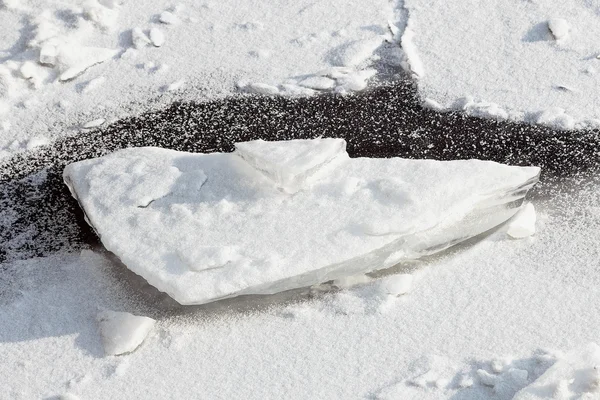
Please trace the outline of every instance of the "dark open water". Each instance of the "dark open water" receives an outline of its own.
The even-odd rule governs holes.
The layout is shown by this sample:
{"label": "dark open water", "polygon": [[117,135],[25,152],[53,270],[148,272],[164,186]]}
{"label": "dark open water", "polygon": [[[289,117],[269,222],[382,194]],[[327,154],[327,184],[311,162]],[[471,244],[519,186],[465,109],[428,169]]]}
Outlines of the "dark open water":
{"label": "dark open water", "polygon": [[295,99],[276,97],[241,96],[205,103],[175,103],[166,109],[123,120],[105,128],[61,139],[50,146],[33,154],[19,154],[0,166],[0,262],[40,256],[63,249],[97,244],[97,238],[83,221],[77,205],[62,182],[62,168],[70,162],[106,154],[120,148],[138,146],[156,146],[194,152],[232,151],[234,142],[255,139],[278,140],[299,138],[338,137],[347,139],[349,154],[353,157],[382,157],[429,158],[443,160],[476,158],[516,165],[536,165],[543,168],[542,183],[535,189],[533,196],[545,196],[561,187],[561,182],[569,182],[571,188],[583,183],[597,171],[600,164],[600,134],[596,131],[560,131],[519,123],[486,120],[455,113],[444,113],[422,108],[413,81],[404,80],[352,96],[325,94],[311,98]]}

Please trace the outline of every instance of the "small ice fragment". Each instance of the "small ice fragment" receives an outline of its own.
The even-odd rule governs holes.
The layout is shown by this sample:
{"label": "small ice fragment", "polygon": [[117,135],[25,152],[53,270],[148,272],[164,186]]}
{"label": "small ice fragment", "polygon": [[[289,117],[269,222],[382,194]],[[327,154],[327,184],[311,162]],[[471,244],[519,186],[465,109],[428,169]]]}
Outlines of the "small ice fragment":
{"label": "small ice fragment", "polygon": [[86,123],[82,126],[85,129],[89,129],[97,127],[102,125],[103,123],[104,125],[105,119],[103,118],[100,118],[93,120]]}
{"label": "small ice fragment", "polygon": [[56,63],[57,57],[58,55],[58,51],[57,47],[51,44],[44,44],[40,50],[39,63],[54,66]]}
{"label": "small ice fragment", "polygon": [[385,278],[382,284],[382,288],[386,294],[393,296],[398,296],[403,295],[409,293],[412,287],[413,279],[413,274],[400,274]]}
{"label": "small ice fragment", "polygon": [[68,81],[82,74],[89,68],[95,65],[106,61],[113,57],[118,53],[118,49],[111,49],[95,47],[82,47],[75,50],[71,50],[65,53],[61,50],[60,57],[64,63],[67,59],[68,69],[61,74],[59,78],[60,81]]}
{"label": "small ice fragment", "polygon": [[535,233],[536,213],[534,206],[530,203],[528,203],[519,211],[514,216],[509,223],[507,233],[511,237],[517,239],[527,237],[532,235]]}
{"label": "small ice fragment", "polygon": [[570,26],[566,20],[561,18],[555,18],[548,21],[548,27],[551,32],[556,40],[560,40],[569,36]]}
{"label": "small ice fragment", "polygon": [[168,11],[165,11],[160,14],[159,19],[160,22],[166,24],[175,24],[179,22],[178,18],[172,13]]}
{"label": "small ice fragment", "polygon": [[176,91],[182,88],[185,84],[185,80],[181,79],[172,83],[166,87],[166,91],[173,92],[171,91]]}
{"label": "small ice fragment", "polygon": [[142,30],[141,28],[137,27],[136,27],[132,29],[131,34],[132,43],[134,48],[139,49],[145,47],[151,43],[151,41],[148,37]]}
{"label": "small ice fragment", "polygon": [[373,280],[365,274],[360,274],[358,275],[352,275],[344,277],[334,280],[333,284],[339,288],[350,288],[354,286],[367,283]]}
{"label": "small ice fragment", "polygon": [[164,34],[160,29],[156,28],[152,28],[150,31],[150,39],[152,43],[155,47],[160,47],[164,44],[165,40],[165,38]]}
{"label": "small ice fragment", "polygon": [[423,105],[427,108],[437,111],[443,110],[444,108],[440,103],[433,99],[429,98],[425,98],[423,102]]}
{"label": "small ice fragment", "polygon": [[367,70],[355,71],[337,79],[338,87],[335,89],[339,92],[354,91],[359,91],[363,90],[367,87],[369,79],[376,74],[376,70],[372,69],[365,69]]}
{"label": "small ice fragment", "polygon": [[103,311],[97,317],[103,344],[106,355],[119,355],[134,351],[144,340],[155,324],[155,320],[148,317],[134,315],[127,312]]}
{"label": "small ice fragment", "polygon": [[312,76],[306,78],[299,82],[299,85],[305,87],[317,90],[323,90],[332,89],[335,85],[335,81],[327,77],[321,76]]}
{"label": "small ice fragment", "polygon": [[565,113],[564,109],[557,107],[551,107],[540,114],[536,121],[539,125],[540,124],[551,126],[561,129],[572,130],[575,126],[575,119],[569,115]]}
{"label": "small ice fragment", "polygon": [[275,86],[263,83],[250,83],[243,85],[237,85],[242,90],[249,93],[261,94],[268,95],[275,95],[279,93],[279,89]]}
{"label": "small ice fragment", "polygon": [[30,139],[29,140],[27,144],[27,149],[30,150],[34,149],[34,148],[46,145],[50,142],[49,141],[46,137],[39,136],[37,136]]}
{"label": "small ice fragment", "polygon": [[26,79],[30,79],[30,78],[34,77],[36,68],[34,64],[30,61],[26,61],[21,67],[19,71],[20,71],[22,77]]}
{"label": "small ice fragment", "polygon": [[473,386],[474,384],[473,378],[469,375],[465,374],[461,376],[458,382],[458,387],[463,388],[468,388]]}
{"label": "small ice fragment", "polygon": [[316,91],[312,89],[303,87],[293,84],[282,84],[281,87],[282,87],[282,91],[287,95],[296,96],[308,96],[313,95],[317,92]]}

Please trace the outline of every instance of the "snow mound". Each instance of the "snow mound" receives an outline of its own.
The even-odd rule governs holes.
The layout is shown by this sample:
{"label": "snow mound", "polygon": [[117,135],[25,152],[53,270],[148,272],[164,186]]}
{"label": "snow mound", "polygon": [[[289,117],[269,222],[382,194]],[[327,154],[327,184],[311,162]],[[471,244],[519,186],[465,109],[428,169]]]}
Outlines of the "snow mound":
{"label": "snow mound", "polygon": [[155,320],[148,317],[138,316],[125,312],[103,311],[97,317],[103,344],[106,355],[119,355],[134,351],[144,340],[155,324]]}
{"label": "snow mound", "polygon": [[65,167],[64,179],[107,249],[117,255],[127,267],[182,304],[199,304],[244,294],[267,294],[316,284],[391,266],[400,261],[434,253],[498,225],[514,215],[521,200],[538,179],[539,169],[534,167],[514,167],[476,160],[443,162],[427,160],[348,158],[343,139],[317,139],[280,142],[257,141],[237,144],[235,153],[192,154],[157,148],[125,149],[104,157],[78,162]]}
{"label": "snow mound", "polygon": [[549,368],[546,372],[531,384],[517,393],[513,400],[558,399],[571,399],[596,398],[600,397],[600,348],[596,343],[591,343],[583,348],[575,350],[558,359],[554,365]]}

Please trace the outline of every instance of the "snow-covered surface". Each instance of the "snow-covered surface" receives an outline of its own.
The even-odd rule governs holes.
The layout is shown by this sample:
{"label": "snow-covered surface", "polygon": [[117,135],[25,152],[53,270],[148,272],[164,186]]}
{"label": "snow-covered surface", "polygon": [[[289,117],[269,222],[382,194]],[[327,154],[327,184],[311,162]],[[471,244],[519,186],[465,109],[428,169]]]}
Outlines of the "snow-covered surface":
{"label": "snow-covered surface", "polygon": [[[591,342],[598,342],[598,310],[600,306],[597,232],[600,227],[598,185],[556,192],[549,199],[536,201],[539,229],[534,237],[513,241],[502,229],[480,242],[419,262],[401,266],[392,272],[412,274],[412,291],[399,297],[389,295],[381,289],[394,275],[362,281],[360,286],[288,304],[278,299],[247,313],[236,308],[250,299],[216,308],[191,309],[184,313],[160,311],[162,297],[154,295],[142,301],[131,294],[145,290],[120,273],[123,267],[116,264],[101,251],[62,254],[4,264],[0,306],[0,376],[0,398],[15,399],[46,398],[68,393],[83,399],[126,398],[170,399],[193,398],[334,398],[508,400],[529,384],[528,392],[548,393],[548,385],[583,378],[598,363],[584,354],[598,354],[584,349]],[[105,357],[95,318],[99,308],[124,311],[157,319],[155,328],[136,352],[118,357]],[[583,356],[564,356],[572,351]],[[566,388],[576,394],[575,386]]]}
{"label": "snow-covered surface", "polygon": [[[142,285],[101,249],[64,251],[44,257],[1,263],[0,271],[0,399],[211,398],[327,398],[495,400],[557,398],[597,398],[599,284],[600,186],[562,183],[548,197],[533,199],[538,219],[523,221],[536,235],[513,241],[507,225],[479,243],[394,268],[387,277],[355,275],[335,280],[333,284],[343,290],[289,304],[275,296],[250,312],[244,312],[255,297],[241,298],[238,303],[213,303],[214,307],[164,312],[164,298]],[[108,125],[117,117],[157,107],[174,99],[203,100],[239,92],[308,96],[324,90],[344,92],[363,89],[375,72],[371,52],[381,36],[403,45],[404,51],[395,48],[395,66],[406,68],[418,81],[424,104],[435,109],[453,108],[478,116],[520,119],[568,129],[598,125],[598,6],[592,1],[437,1],[411,0],[392,2],[381,0],[365,2],[299,0],[279,2],[233,1],[127,1],[0,0],[0,158],[46,145],[57,136]],[[117,310],[156,318],[156,325],[136,352],[106,358],[97,321],[98,310]],[[0,210],[3,218],[19,219],[8,210]],[[193,185],[205,179],[199,173]]]}
{"label": "snow-covered surface", "polygon": [[278,2],[276,7],[269,1],[237,1],[150,0],[142,2],[97,0],[7,0],[0,3],[0,159],[28,148],[28,143],[36,137],[55,138],[60,135],[77,133],[86,122],[101,119],[111,121],[129,114],[148,110],[174,100],[207,100],[229,95],[239,90],[260,94],[309,95],[321,90],[334,90],[345,93],[364,89],[375,72],[370,66],[377,60],[376,50],[385,40],[392,41],[387,19],[393,14],[394,4],[388,0],[363,2],[298,0]]}
{"label": "snow-covered surface", "polygon": [[514,400],[566,399],[600,398],[600,347],[595,343],[591,343],[586,346],[572,351],[562,357],[540,377],[530,385],[518,392]]}
{"label": "snow-covered surface", "polygon": [[597,72],[599,67],[597,38],[600,34],[598,19],[600,8],[596,2],[581,0],[549,1],[510,0],[486,1],[451,1],[405,0],[404,4],[408,12],[408,30],[404,33],[402,44],[409,53],[419,55],[410,57],[412,69],[419,78],[418,85],[423,98],[433,100],[445,108],[465,110],[469,114],[503,119],[507,118],[545,124],[564,129],[598,127],[600,123],[600,81]]}
{"label": "snow-covered surface", "polygon": [[97,319],[104,349],[106,355],[120,355],[126,353],[132,352],[141,345],[155,324],[155,320],[144,316],[137,316],[127,312],[119,312],[107,310],[99,313]]}
{"label": "snow-covered surface", "polygon": [[277,142],[252,141],[238,144],[234,153],[192,154],[157,148],[125,149],[101,158],[82,161],[66,166],[64,174],[65,181],[107,249],[117,255],[125,265],[182,304],[198,304],[243,294],[267,294],[308,286],[354,274],[389,267],[399,262],[435,252],[494,227],[512,216],[518,209],[500,207],[520,199],[538,179],[539,167],[513,167],[478,160],[444,162],[427,160],[348,158],[343,139],[315,139]]}
{"label": "snow-covered surface", "polygon": [[600,32],[596,23],[598,8],[592,2],[577,0],[542,2],[501,0],[491,5],[485,2],[430,2],[426,0],[378,0],[363,2],[301,0],[278,3],[229,0],[222,1],[154,0],[144,2],[144,8],[131,1],[70,0],[6,0],[0,7],[0,159],[40,146],[40,139],[47,143],[62,135],[79,133],[89,121],[104,120],[107,124],[121,117],[159,107],[173,100],[209,100],[240,92],[268,95],[305,96],[324,91],[347,93],[364,90],[380,66],[397,72],[403,68],[418,81],[424,104],[437,109],[460,109],[472,115],[522,120],[568,129],[600,126],[596,104],[599,91],[597,47],[594,39]]}

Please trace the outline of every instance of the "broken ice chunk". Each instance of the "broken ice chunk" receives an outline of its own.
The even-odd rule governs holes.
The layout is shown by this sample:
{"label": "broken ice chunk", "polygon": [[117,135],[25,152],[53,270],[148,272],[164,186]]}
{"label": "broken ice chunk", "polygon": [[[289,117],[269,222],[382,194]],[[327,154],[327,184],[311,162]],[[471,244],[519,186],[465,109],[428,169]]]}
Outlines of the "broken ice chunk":
{"label": "broken ice chunk", "polygon": [[[131,270],[182,304],[200,304],[241,295],[276,293],[382,269],[390,257],[399,262],[429,255],[498,226],[518,212],[515,206],[538,180],[539,168],[513,167],[478,160],[444,162],[429,160],[351,158],[343,151],[346,143],[338,138],[278,142],[241,142],[234,153],[193,154],[155,148],[134,148],[121,150],[104,157],[77,162],[65,167],[64,180],[108,251],[112,252]],[[386,235],[366,235],[357,223],[369,220],[392,221]],[[281,191],[274,182],[290,182],[303,188],[292,195]]]}
{"label": "broken ice chunk", "polygon": [[160,14],[159,19],[160,22],[166,24],[175,24],[179,22],[178,18],[172,13],[168,11],[165,11]]}
{"label": "broken ice chunk", "polygon": [[183,88],[185,84],[185,80],[181,79],[179,80],[174,82],[170,84],[166,87],[166,91],[170,92],[179,90],[179,89]]}
{"label": "broken ice chunk", "polygon": [[101,126],[103,123],[104,125],[105,119],[103,118],[97,118],[99,119],[92,120],[82,125],[82,128],[86,129],[90,129]]}
{"label": "broken ice chunk", "polygon": [[235,144],[235,154],[243,159],[256,169],[274,181],[277,186],[288,193],[294,193],[303,188],[309,179],[318,173],[322,167],[331,162],[337,157],[345,155],[346,142],[341,139],[326,139],[302,140],[294,140],[287,142],[270,142],[259,140]]}
{"label": "broken ice chunk", "polygon": [[514,400],[538,400],[554,398],[567,399],[598,398],[600,394],[600,347],[593,342],[584,347],[572,351],[559,359],[535,381],[521,390],[514,396]]}
{"label": "broken ice chunk", "polygon": [[548,27],[550,31],[553,35],[556,40],[561,40],[565,38],[569,35],[570,27],[569,23],[565,19],[559,18],[555,18],[548,21]]}
{"label": "broken ice chunk", "polygon": [[61,49],[59,57],[60,64],[66,67],[66,70],[60,74],[59,81],[68,81],[80,75],[89,68],[95,65],[106,61],[117,55],[118,51],[117,49],[111,49],[95,47],[82,47],[70,49],[66,49],[63,45]]}
{"label": "broken ice chunk", "polygon": [[383,278],[382,285],[382,289],[384,293],[393,296],[398,296],[403,295],[409,293],[412,287],[413,281],[413,274],[400,274],[389,277]]}
{"label": "broken ice chunk", "polygon": [[164,44],[165,40],[165,38],[164,34],[160,29],[156,28],[152,28],[150,31],[150,39],[152,43],[155,47],[160,47]]}
{"label": "broken ice chunk", "polygon": [[533,235],[535,232],[536,216],[536,212],[532,203],[528,203],[513,217],[509,223],[507,233],[509,236],[516,239],[523,238]]}
{"label": "broken ice chunk", "polygon": [[304,79],[299,82],[299,85],[305,87],[318,90],[326,90],[330,89],[334,87],[336,83],[334,80],[327,77],[321,76],[312,76]]}
{"label": "broken ice chunk", "polygon": [[101,337],[106,355],[120,355],[126,353],[132,352],[140,346],[155,324],[155,320],[151,318],[143,316],[137,316],[126,312],[104,311],[97,316],[100,329]]}
{"label": "broken ice chunk", "polygon": [[134,48],[139,49],[145,47],[151,43],[151,41],[149,37],[143,32],[141,28],[137,27],[134,27],[131,32],[131,36],[132,44]]}
{"label": "broken ice chunk", "polygon": [[58,55],[58,51],[57,47],[53,45],[48,43],[43,45],[40,50],[39,63],[46,64],[52,66],[56,65],[56,60]]}
{"label": "broken ice chunk", "polygon": [[253,83],[241,82],[237,85],[239,89],[245,92],[250,93],[269,95],[275,95],[279,93],[279,89],[275,86],[263,83]]}

